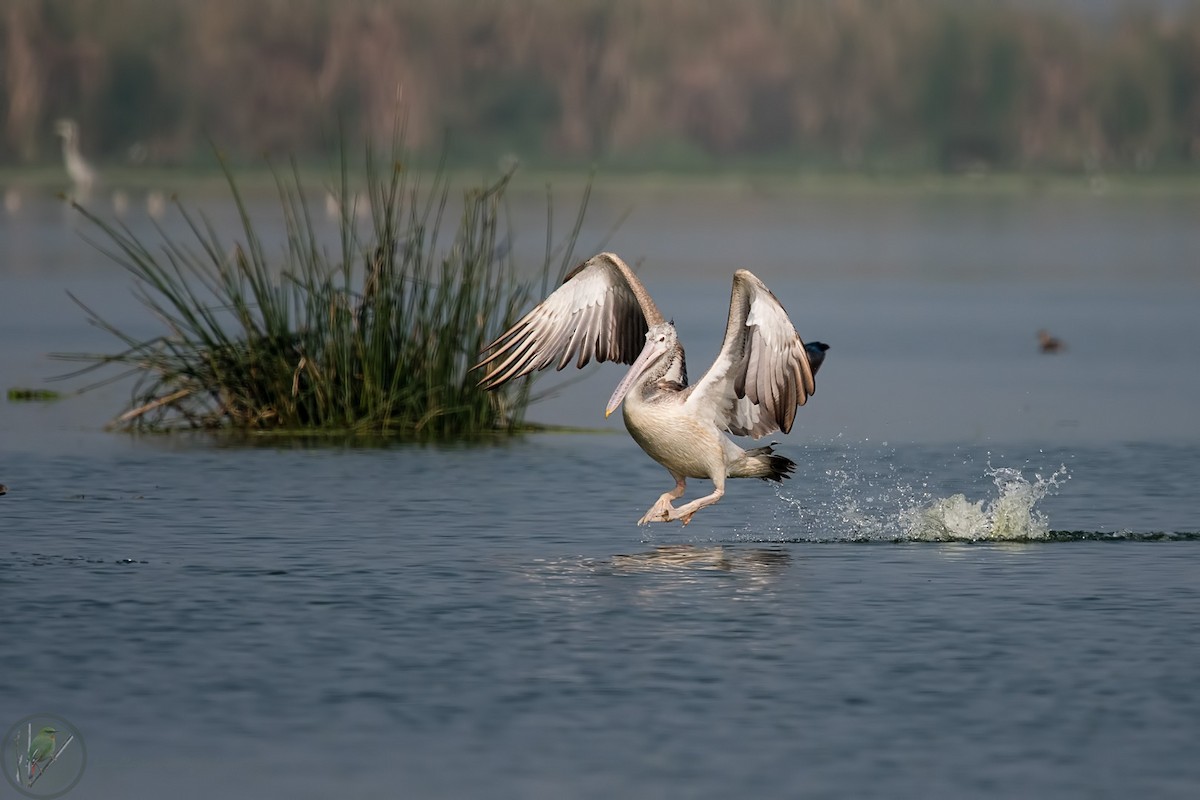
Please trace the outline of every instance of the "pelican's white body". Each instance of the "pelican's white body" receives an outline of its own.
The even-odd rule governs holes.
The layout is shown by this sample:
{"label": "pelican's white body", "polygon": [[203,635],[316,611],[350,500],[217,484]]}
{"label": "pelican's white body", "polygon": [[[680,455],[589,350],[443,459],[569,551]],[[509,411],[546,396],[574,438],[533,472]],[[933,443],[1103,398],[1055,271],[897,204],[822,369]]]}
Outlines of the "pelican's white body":
{"label": "pelican's white body", "polygon": [[[676,487],[662,495],[638,523],[678,520],[687,524],[696,512],[722,498],[726,478],[757,478],[780,481],[796,468],[794,462],[773,453],[772,446],[743,450],[725,434],[759,437],[775,431],[790,431],[796,409],[814,392],[813,369],[804,345],[779,301],[756,276],[746,270],[735,270],[725,338],[715,362],[696,384],[689,385],[684,353],[673,323],[665,320],[632,270],[616,255],[602,252],[570,272],[560,287],[486,348],[478,366],[490,368],[480,383],[490,388],[555,364],[561,370],[574,359],[580,368],[592,359],[632,364],[606,405],[606,417],[623,404],[625,426],[641,448],[674,476]],[[684,495],[687,477],[713,480],[714,492],[675,509],[671,503]]]}
{"label": "pelican's white body", "polygon": [[624,396],[623,413],[625,425],[631,436],[650,457],[678,477],[714,479],[720,477],[759,477],[742,462],[747,452],[731,440],[713,424],[706,424],[694,414],[688,403],[658,402],[644,398],[641,392],[634,391]]}

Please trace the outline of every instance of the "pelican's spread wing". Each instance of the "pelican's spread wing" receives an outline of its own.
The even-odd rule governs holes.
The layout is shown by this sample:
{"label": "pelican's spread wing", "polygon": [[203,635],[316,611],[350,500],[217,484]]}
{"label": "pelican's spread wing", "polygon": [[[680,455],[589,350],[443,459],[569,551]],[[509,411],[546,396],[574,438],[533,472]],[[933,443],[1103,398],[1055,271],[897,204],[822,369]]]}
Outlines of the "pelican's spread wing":
{"label": "pelican's spread wing", "polygon": [[635,360],[645,344],[644,338],[649,325],[663,321],[661,314],[631,269],[615,254],[601,253],[585,262],[567,275],[562,285],[484,350],[483,358],[477,366],[489,368],[480,382],[486,389],[493,389],[512,379],[555,365],[561,371],[573,358],[581,368],[592,359],[630,364]]}
{"label": "pelican's spread wing", "polygon": [[728,323],[722,347],[713,365],[695,386],[687,402],[711,417],[717,425],[733,434],[759,437],[778,430],[790,432],[798,405],[803,405],[815,390],[813,373],[804,345],[779,301],[759,279],[747,270],[738,270],[734,276]]}

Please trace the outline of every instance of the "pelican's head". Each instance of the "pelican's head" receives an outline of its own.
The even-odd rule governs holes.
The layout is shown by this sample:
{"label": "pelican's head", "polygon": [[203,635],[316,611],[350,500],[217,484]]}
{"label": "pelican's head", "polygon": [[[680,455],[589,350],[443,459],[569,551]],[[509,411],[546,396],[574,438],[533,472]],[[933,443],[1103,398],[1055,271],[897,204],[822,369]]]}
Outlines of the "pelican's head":
{"label": "pelican's head", "polygon": [[610,416],[619,406],[627,393],[647,376],[655,380],[664,376],[669,363],[665,358],[678,350],[678,339],[674,324],[670,321],[659,323],[650,327],[646,334],[646,343],[641,352],[611,396],[606,407],[606,417]]}

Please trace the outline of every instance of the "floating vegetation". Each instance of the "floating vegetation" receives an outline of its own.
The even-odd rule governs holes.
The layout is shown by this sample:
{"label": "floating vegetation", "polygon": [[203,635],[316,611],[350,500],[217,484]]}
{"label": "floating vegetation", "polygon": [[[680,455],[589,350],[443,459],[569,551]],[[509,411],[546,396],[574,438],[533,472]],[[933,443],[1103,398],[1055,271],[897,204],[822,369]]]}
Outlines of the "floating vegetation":
{"label": "floating vegetation", "polygon": [[7,399],[11,402],[50,402],[55,401],[61,398],[60,393],[52,390],[14,387],[7,390]]}
{"label": "floating vegetation", "polygon": [[176,204],[191,233],[173,239],[159,227],[161,241],[147,245],[123,225],[106,222],[83,207],[75,206],[101,233],[99,248],[135,276],[137,297],[167,330],[152,339],[135,339],[73,296],[92,323],[113,334],[125,347],[116,354],[55,354],[57,358],[86,362],[87,366],[67,378],[104,367],[123,367],[122,373],[87,388],[135,374],[132,402],[111,424],[119,429],[153,431],[188,429],[376,434],[426,439],[452,439],[521,429],[532,382],[518,381],[507,391],[484,392],[471,368],[483,347],[509,328],[555,270],[561,275],[570,264],[589,193],[585,190],[573,231],[557,248],[549,235],[540,273],[522,282],[507,243],[512,239],[502,212],[511,170],[489,184],[464,191],[462,215],[447,245],[439,246],[451,190],[444,169],[439,169],[425,191],[407,172],[393,144],[392,157],[382,166],[368,147],[366,158],[370,219],[360,235],[343,152],[340,186],[328,205],[336,210],[340,246],[332,255],[321,245],[295,164],[276,181],[287,241],[282,254],[274,260],[264,245],[228,165],[221,165],[240,219],[239,240],[229,245],[208,219]]}

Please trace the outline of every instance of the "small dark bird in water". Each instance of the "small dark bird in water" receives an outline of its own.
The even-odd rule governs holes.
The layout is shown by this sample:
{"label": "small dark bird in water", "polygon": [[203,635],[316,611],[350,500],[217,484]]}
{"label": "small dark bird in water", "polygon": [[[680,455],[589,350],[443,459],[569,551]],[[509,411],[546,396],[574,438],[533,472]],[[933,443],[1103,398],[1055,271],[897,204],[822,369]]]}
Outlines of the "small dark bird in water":
{"label": "small dark bird in water", "polygon": [[0,484],[0,496],[4,496],[7,492],[7,488],[4,484]]}
{"label": "small dark bird in water", "polygon": [[1040,329],[1037,333],[1041,353],[1057,353],[1065,350],[1065,343],[1058,338],[1053,336],[1045,329]]}

